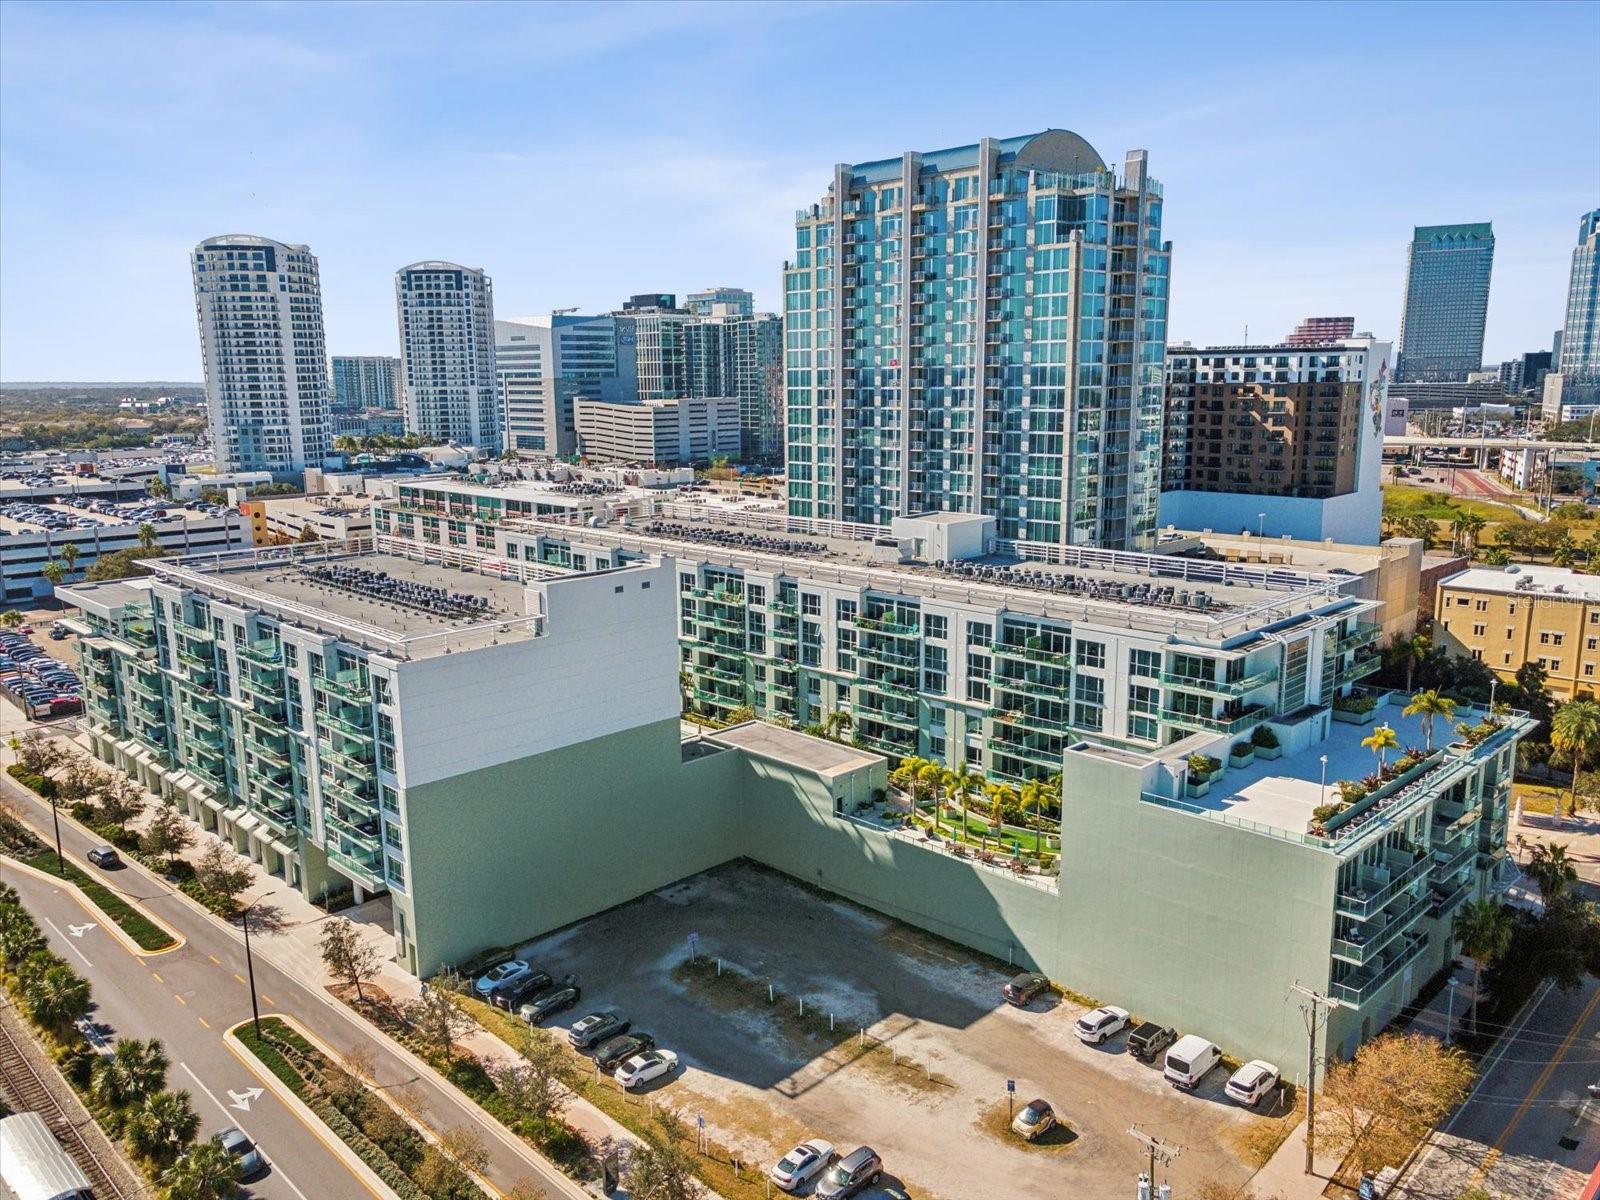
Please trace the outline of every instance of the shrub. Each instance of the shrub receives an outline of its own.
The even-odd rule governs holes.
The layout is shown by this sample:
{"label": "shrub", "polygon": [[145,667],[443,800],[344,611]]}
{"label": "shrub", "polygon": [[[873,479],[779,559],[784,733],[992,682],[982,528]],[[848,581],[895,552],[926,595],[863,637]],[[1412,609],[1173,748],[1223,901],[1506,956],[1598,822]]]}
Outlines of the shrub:
{"label": "shrub", "polygon": [[1230,748],[1230,755],[1237,757],[1243,757],[1244,755],[1253,753],[1254,747],[1253,741],[1246,739],[1242,739]]}
{"label": "shrub", "polygon": [[1343,801],[1348,804],[1353,804],[1366,796],[1370,790],[1366,783],[1360,781],[1340,780],[1337,785],[1341,794]]}
{"label": "shrub", "polygon": [[1281,743],[1276,734],[1267,725],[1261,725],[1251,732],[1250,742],[1258,748],[1265,749],[1274,749],[1279,747]]}

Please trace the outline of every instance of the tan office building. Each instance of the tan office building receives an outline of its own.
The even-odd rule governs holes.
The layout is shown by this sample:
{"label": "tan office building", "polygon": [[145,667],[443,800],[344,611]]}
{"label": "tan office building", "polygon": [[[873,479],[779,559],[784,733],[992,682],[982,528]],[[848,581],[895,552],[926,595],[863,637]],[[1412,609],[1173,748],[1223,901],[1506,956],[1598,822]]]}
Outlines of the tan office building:
{"label": "tan office building", "polygon": [[1551,694],[1562,700],[1600,693],[1600,577],[1579,574],[1567,568],[1520,564],[1503,568],[1473,567],[1439,583],[1435,612],[1435,642],[1451,652],[1478,658],[1508,682],[1523,663],[1534,660],[1545,665]]}

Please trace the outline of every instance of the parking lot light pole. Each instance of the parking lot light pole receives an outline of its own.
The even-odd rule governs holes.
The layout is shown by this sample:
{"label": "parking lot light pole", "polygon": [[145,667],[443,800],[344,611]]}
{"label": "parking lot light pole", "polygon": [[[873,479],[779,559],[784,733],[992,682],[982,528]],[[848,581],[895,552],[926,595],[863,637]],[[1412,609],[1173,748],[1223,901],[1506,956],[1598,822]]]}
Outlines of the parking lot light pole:
{"label": "parking lot light pole", "polygon": [[270,892],[258,897],[243,909],[241,915],[247,964],[248,985],[252,1010],[253,1029],[258,1039],[261,1035],[258,1002],[253,971],[253,958],[250,945],[249,926],[249,913],[255,906],[276,893]]}
{"label": "parking lot light pole", "polygon": [[1320,756],[1321,772],[1321,778],[1319,796],[1319,806],[1326,805],[1326,775],[1328,760],[1328,756],[1325,754]]}

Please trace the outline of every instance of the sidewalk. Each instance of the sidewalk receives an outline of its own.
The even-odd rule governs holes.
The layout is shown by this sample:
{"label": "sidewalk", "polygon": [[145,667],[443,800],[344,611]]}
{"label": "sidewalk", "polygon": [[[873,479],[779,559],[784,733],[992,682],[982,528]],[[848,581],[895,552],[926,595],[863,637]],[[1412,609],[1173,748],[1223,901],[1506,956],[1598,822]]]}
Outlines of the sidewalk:
{"label": "sidewalk", "polygon": [[1264,1200],[1320,1200],[1327,1183],[1342,1161],[1342,1156],[1317,1153],[1313,1161],[1314,1172],[1308,1175],[1304,1170],[1306,1124],[1302,1120],[1266,1164],[1248,1184],[1252,1192]]}

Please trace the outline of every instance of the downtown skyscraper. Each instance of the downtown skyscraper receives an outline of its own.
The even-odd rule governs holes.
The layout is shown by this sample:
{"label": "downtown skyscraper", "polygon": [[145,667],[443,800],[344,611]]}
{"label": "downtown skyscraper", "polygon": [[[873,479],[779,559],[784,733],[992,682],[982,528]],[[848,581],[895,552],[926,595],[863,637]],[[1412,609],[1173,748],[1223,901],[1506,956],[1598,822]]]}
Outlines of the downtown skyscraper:
{"label": "downtown skyscraper", "polygon": [[1157,525],[1170,245],[1161,238],[1162,196],[1143,151],[1129,152],[1120,177],[1083,138],[1066,130],[1048,132],[838,167],[826,197],[796,215],[795,259],[785,266],[786,464],[791,515],[885,525],[897,516],[935,510],[993,515],[1000,537],[1136,549],[1152,545]]}
{"label": "downtown skyscraper", "polygon": [[406,430],[433,444],[454,441],[497,454],[502,446],[501,405],[497,394],[492,283],[482,270],[439,261],[424,261],[405,267],[395,274]]}
{"label": "downtown skyscraper", "polygon": [[1484,334],[1495,243],[1491,223],[1480,223],[1417,227],[1408,249],[1407,279],[1395,376],[1398,383],[1429,382],[1460,382],[1482,367]]}
{"label": "downtown skyscraper", "polygon": [[217,471],[266,471],[286,477],[321,464],[330,449],[329,382],[318,264],[308,247],[251,235],[229,235],[201,241],[191,256],[210,430]]}
{"label": "downtown skyscraper", "polygon": [[1600,208],[1584,214],[1580,221],[1578,243],[1573,251],[1559,361],[1555,368],[1571,383],[1600,383]]}

